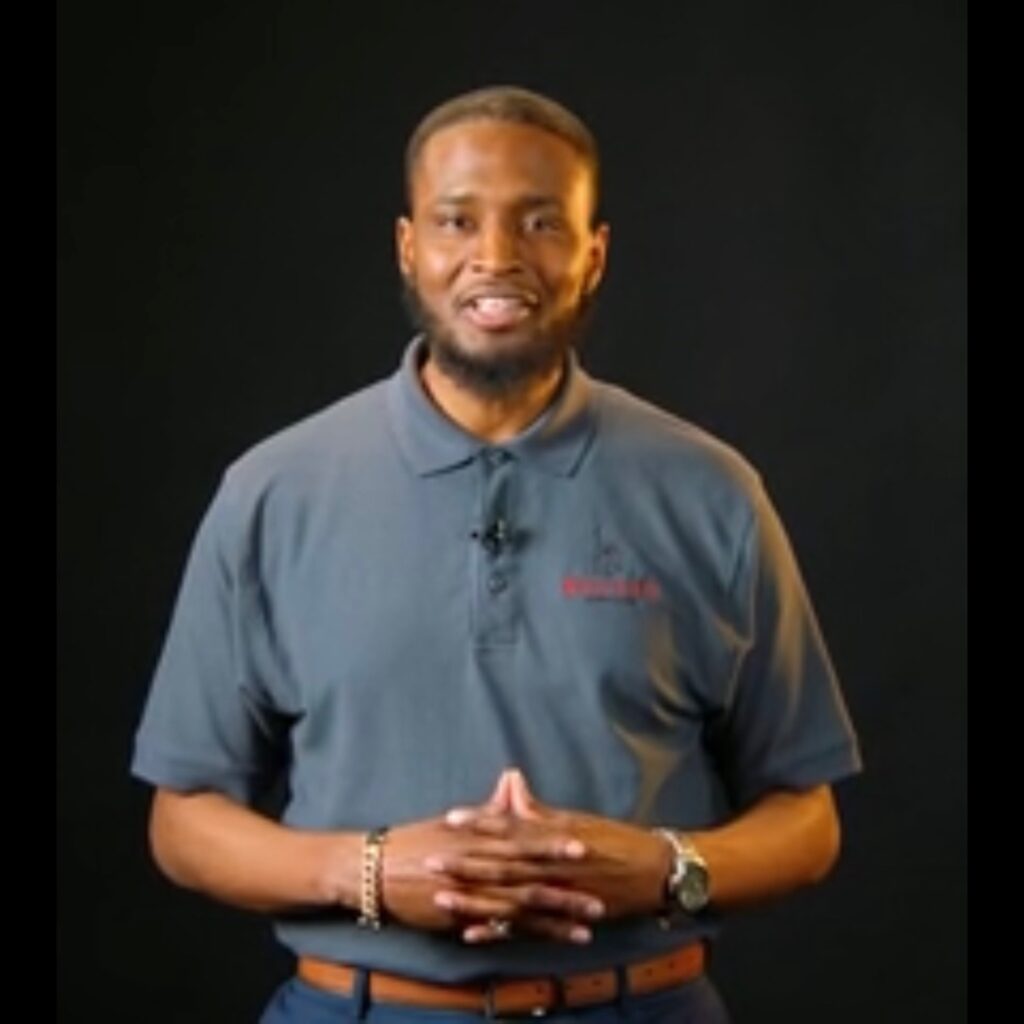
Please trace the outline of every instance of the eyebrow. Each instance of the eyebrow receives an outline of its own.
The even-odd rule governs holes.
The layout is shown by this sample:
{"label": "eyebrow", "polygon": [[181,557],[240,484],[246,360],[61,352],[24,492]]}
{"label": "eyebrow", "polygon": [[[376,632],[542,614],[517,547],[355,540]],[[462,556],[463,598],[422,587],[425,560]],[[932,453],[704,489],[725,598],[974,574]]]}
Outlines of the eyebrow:
{"label": "eyebrow", "polygon": [[[564,204],[560,199],[554,196],[542,194],[532,194],[521,197],[515,201],[514,205],[518,207],[525,207],[552,206],[561,208]],[[471,192],[454,192],[441,195],[434,200],[434,205],[442,205],[447,204],[456,205],[470,203],[478,198],[476,194]]]}

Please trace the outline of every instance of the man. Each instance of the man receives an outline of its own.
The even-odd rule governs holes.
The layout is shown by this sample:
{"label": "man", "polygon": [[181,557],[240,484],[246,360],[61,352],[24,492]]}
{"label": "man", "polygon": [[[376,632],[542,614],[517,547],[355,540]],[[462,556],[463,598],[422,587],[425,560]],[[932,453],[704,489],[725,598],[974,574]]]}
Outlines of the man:
{"label": "man", "polygon": [[[573,347],[605,268],[609,229],[597,220],[598,159],[591,133],[565,108],[526,90],[499,87],[458,97],[426,116],[407,146],[409,213],[397,222],[398,262],[420,331],[395,374],[259,445],[230,468],[198,534],[138,739],[133,771],[156,786],[150,833],[156,861],[176,883],[276,915],[278,936],[299,956],[299,970],[267,1007],[266,1022],[440,1012],[445,1019],[542,1013],[720,1022],[726,1014],[703,969],[721,909],[783,894],[824,877],[837,856],[839,829],[829,783],[858,769],[857,746],[789,546],[756,474],[735,452],[696,428],[582,372]],[[262,790],[283,773],[289,794],[279,821],[252,810]]]}

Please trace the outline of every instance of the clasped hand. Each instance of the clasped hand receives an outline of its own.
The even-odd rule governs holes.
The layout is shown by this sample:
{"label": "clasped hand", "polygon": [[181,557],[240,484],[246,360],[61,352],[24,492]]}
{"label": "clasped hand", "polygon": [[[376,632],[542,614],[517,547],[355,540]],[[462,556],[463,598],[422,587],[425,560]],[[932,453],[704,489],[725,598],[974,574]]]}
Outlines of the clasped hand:
{"label": "clasped hand", "polygon": [[[441,818],[395,827],[384,849],[383,898],[388,913],[409,926],[430,930],[459,930],[465,942],[478,943],[507,938],[509,931],[577,943],[590,942],[593,924],[603,919],[653,912],[660,906],[671,855],[667,842],[650,831],[602,817],[548,807],[535,798],[521,772],[511,769],[502,774],[489,800],[480,806],[455,808]],[[510,922],[511,928],[495,928],[495,921]]]}

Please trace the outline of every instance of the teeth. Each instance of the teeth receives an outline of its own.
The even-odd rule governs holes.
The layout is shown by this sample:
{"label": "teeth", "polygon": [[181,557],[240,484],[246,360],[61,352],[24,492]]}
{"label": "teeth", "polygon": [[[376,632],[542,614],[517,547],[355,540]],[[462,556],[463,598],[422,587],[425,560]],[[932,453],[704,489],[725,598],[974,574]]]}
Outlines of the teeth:
{"label": "teeth", "polygon": [[526,299],[515,295],[479,295],[468,302],[469,315],[478,327],[487,330],[502,330],[509,329],[527,320],[532,314],[532,307]]}
{"label": "teeth", "polygon": [[482,296],[473,300],[473,304],[482,312],[495,314],[524,307],[526,303],[520,298],[508,296]]}

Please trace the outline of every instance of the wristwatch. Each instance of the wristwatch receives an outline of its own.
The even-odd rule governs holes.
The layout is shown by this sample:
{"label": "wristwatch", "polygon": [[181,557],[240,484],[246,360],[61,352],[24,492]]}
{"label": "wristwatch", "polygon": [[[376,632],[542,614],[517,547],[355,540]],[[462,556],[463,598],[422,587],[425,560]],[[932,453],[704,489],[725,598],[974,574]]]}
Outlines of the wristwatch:
{"label": "wristwatch", "polygon": [[669,875],[666,882],[666,902],[671,906],[677,906],[690,915],[705,909],[709,901],[709,876],[707,864],[694,845],[687,837],[664,828],[655,830],[672,846],[673,859]]}

